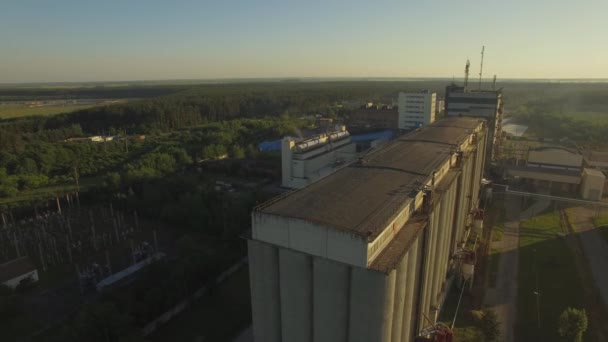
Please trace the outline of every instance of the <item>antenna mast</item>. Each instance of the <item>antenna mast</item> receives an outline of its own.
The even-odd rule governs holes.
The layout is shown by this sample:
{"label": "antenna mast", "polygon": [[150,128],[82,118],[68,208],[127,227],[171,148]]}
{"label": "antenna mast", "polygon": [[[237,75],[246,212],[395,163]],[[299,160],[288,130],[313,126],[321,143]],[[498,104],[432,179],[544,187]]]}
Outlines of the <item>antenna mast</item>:
{"label": "antenna mast", "polygon": [[465,89],[466,89],[468,85],[469,73],[470,66],[470,62],[467,58],[467,60],[465,68],[465,72],[464,85]]}
{"label": "antenna mast", "polygon": [[496,90],[496,81],[497,75],[494,75],[493,79],[493,83],[492,88],[494,90]]}
{"label": "antenna mast", "polygon": [[482,46],[481,57],[481,62],[479,76],[479,90],[481,90],[482,75],[483,71],[483,64],[484,56],[485,46]]}

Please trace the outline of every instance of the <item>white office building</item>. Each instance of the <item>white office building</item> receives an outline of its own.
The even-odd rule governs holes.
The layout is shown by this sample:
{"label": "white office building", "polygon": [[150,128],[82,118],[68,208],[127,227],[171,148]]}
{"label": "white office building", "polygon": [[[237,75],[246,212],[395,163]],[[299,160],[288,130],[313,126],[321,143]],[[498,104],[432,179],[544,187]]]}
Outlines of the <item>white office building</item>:
{"label": "white office building", "polygon": [[399,113],[398,126],[401,129],[412,129],[431,124],[435,121],[436,105],[436,94],[427,90],[417,93],[407,93],[399,92],[398,109]]}

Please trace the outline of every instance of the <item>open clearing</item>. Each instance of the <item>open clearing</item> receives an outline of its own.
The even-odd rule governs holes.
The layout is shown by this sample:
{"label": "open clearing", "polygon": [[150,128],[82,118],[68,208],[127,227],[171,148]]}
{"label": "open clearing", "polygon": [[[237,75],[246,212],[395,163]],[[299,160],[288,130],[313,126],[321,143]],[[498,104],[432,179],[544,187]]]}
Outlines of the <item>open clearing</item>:
{"label": "open clearing", "polygon": [[21,117],[38,115],[45,116],[66,113],[89,108],[96,106],[94,105],[68,105],[64,106],[38,106],[34,107],[24,106],[0,106],[0,119],[4,119]]}

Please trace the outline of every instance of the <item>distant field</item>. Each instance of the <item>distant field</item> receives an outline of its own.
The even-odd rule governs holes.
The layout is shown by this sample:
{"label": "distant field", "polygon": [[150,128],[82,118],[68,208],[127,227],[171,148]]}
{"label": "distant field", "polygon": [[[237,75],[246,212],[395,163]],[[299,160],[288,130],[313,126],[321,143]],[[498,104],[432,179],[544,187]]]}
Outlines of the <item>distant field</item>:
{"label": "distant field", "polygon": [[587,121],[595,123],[599,123],[603,124],[608,123],[608,107],[605,111],[567,111],[562,114],[564,116],[573,118],[579,120]]}
{"label": "distant field", "polygon": [[42,106],[38,107],[16,106],[0,106],[0,119],[14,118],[21,117],[37,115],[41,115],[45,116],[71,112],[83,109],[94,107],[96,105],[73,105],[71,106]]}

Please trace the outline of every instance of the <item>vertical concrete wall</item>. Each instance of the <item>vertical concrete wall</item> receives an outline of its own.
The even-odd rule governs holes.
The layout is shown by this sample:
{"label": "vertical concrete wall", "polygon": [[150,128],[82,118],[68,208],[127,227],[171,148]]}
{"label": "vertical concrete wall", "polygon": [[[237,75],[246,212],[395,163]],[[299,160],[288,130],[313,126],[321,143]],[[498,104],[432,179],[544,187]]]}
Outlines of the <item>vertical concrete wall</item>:
{"label": "vertical concrete wall", "polygon": [[417,239],[408,252],[407,263],[407,273],[406,278],[407,286],[405,294],[403,321],[400,341],[404,342],[411,341],[415,328],[416,320],[418,316],[416,303],[419,301],[414,298],[414,296],[417,292],[417,287],[420,282],[419,269],[422,260],[421,253],[421,248],[418,247],[424,239],[418,238]]}
{"label": "vertical concrete wall", "polygon": [[250,240],[248,246],[251,299],[252,303],[253,335],[255,341],[281,342],[281,323],[278,270],[278,249],[268,244]]}
{"label": "vertical concrete wall", "polygon": [[[453,182],[450,186],[446,196],[447,200],[446,220],[445,233],[444,231],[441,247],[441,255],[440,274],[443,276],[439,285],[439,290],[437,294],[438,298],[442,298],[444,293],[448,290],[445,284],[448,267],[450,264],[452,253],[451,245],[452,237],[455,231],[455,228],[453,224],[456,214],[455,209],[455,204],[457,188],[457,183]],[[442,304],[440,300],[437,304],[438,308],[441,309]]]}
{"label": "vertical concrete wall", "polygon": [[447,197],[445,191],[441,199],[441,204],[439,212],[439,217],[438,221],[436,239],[431,247],[432,251],[431,252],[434,257],[434,262],[431,271],[433,275],[432,282],[430,283],[431,295],[429,304],[431,308],[436,306],[436,301],[437,295],[441,281],[444,277],[440,273],[442,261],[441,245],[447,229],[446,224]]}
{"label": "vertical concrete wall", "polygon": [[351,279],[349,329],[349,342],[367,342],[374,341],[383,342],[384,323],[385,299],[387,295],[386,291],[389,280],[389,276],[381,273],[373,272],[358,268],[352,268]]}
{"label": "vertical concrete wall", "polygon": [[313,307],[313,312],[314,342],[348,342],[348,324],[350,304],[349,305],[350,281],[350,267],[339,263],[319,258],[314,258],[313,265],[314,270],[313,279],[313,294],[314,298]]}
{"label": "vertical concrete wall", "polygon": [[262,213],[253,213],[252,218],[252,238],[276,245],[300,251],[309,254],[323,257],[361,267],[367,267],[367,257],[368,243],[366,238],[329,228],[303,220]]}
{"label": "vertical concrete wall", "polygon": [[287,249],[279,249],[279,268],[281,313],[282,333],[283,341],[304,342],[308,342],[312,340],[312,295],[312,257],[302,253],[298,253]]}
{"label": "vertical concrete wall", "polygon": [[463,179],[464,177],[462,171],[456,182],[454,209],[455,213],[453,225],[454,225],[454,230],[451,239],[450,247],[452,251],[455,251],[459,238],[460,233],[463,229],[463,223],[462,214],[463,210],[462,210],[465,205],[463,201]]}
{"label": "vertical concrete wall", "polygon": [[436,254],[435,247],[438,237],[438,229],[441,207],[441,203],[438,203],[435,207],[429,218],[429,222],[427,228],[428,230],[427,235],[428,239],[425,243],[425,258],[423,268],[424,279],[421,286],[422,286],[421,296],[422,304],[420,307],[421,312],[419,314],[420,324],[424,324],[422,314],[429,314],[431,305],[434,279],[434,268],[436,261]]}
{"label": "vertical concrete wall", "polygon": [[391,342],[392,331],[392,327],[394,323],[394,304],[396,284],[396,278],[397,270],[394,270],[389,273],[387,280],[386,289],[384,300],[383,321],[381,341],[386,342]]}
{"label": "vertical concrete wall", "polygon": [[394,305],[393,312],[393,318],[391,338],[392,342],[402,342],[402,332],[404,320],[404,316],[406,296],[406,291],[408,287],[414,285],[407,282],[412,280],[408,278],[408,261],[411,249],[402,259],[397,268]]}

